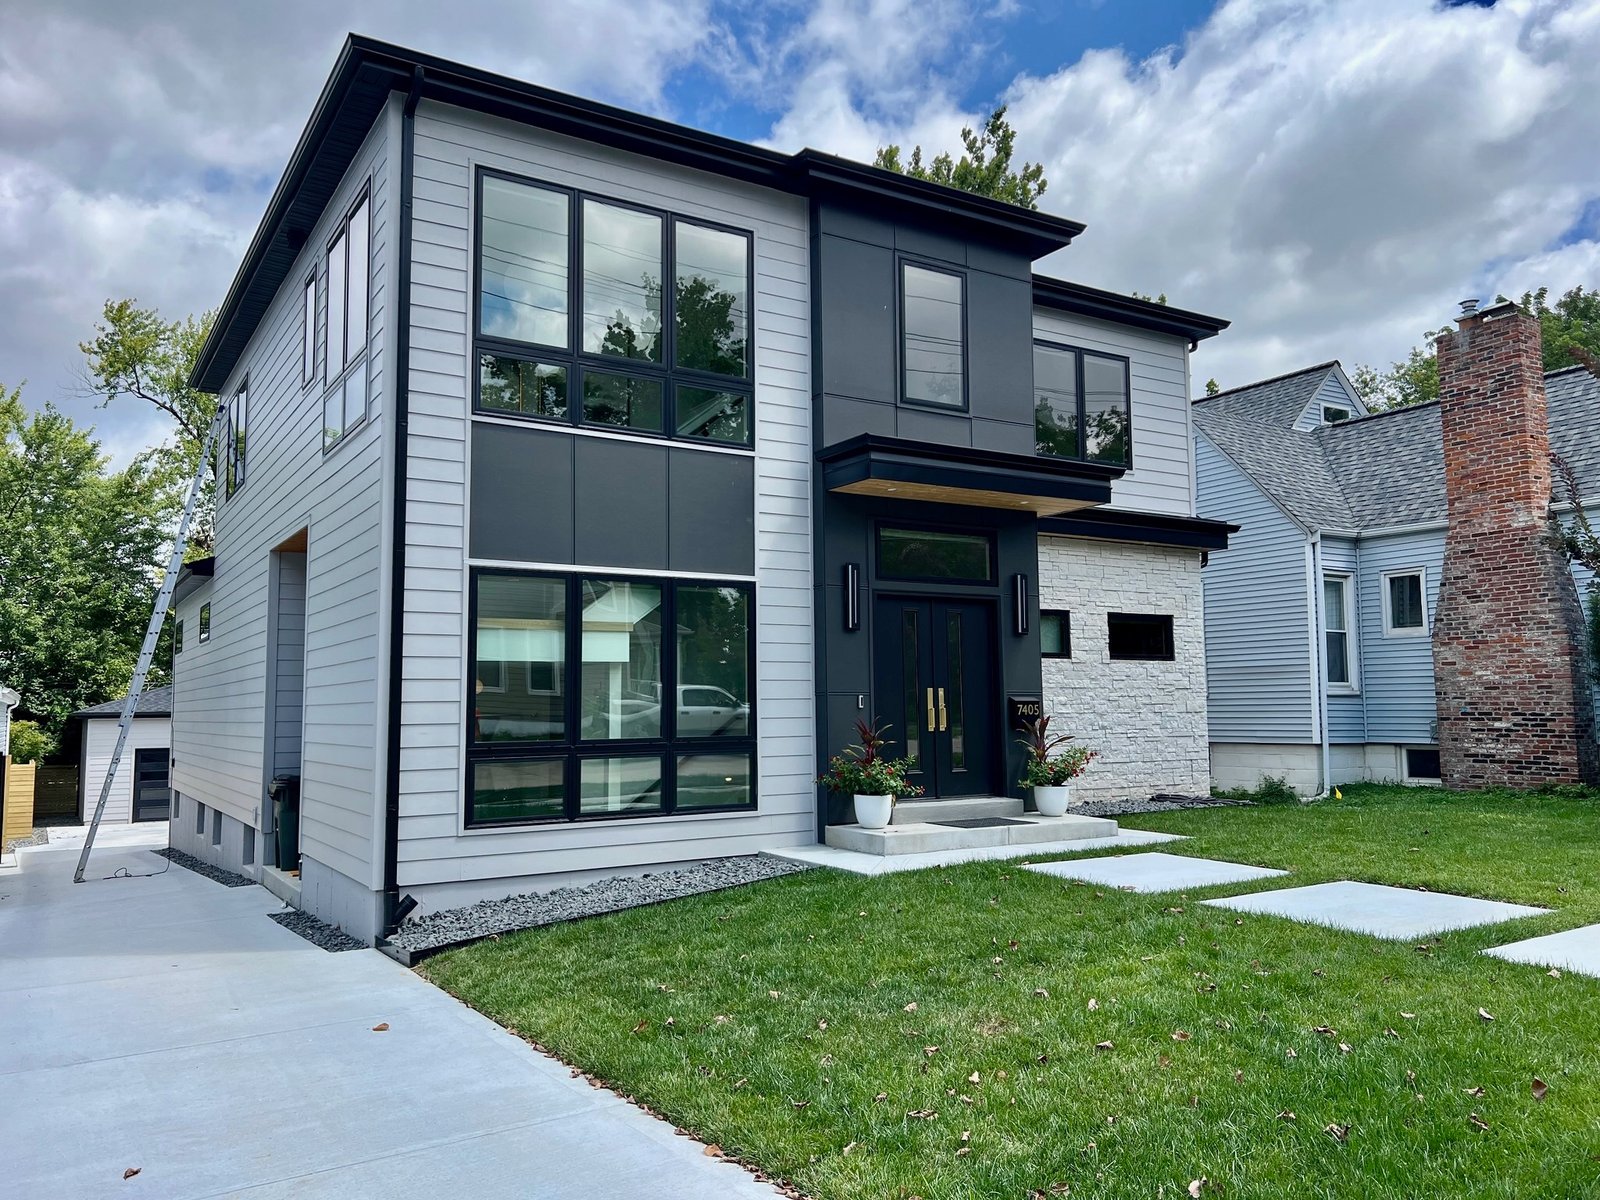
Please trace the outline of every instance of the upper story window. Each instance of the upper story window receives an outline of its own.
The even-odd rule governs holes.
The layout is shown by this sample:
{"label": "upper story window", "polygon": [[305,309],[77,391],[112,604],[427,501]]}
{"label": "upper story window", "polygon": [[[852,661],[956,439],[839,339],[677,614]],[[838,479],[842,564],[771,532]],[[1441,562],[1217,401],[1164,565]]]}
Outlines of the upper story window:
{"label": "upper story window", "polygon": [[908,261],[901,264],[902,396],[907,401],[950,408],[965,408],[965,359],[964,276]]}
{"label": "upper story window", "polygon": [[752,241],[751,234],[482,170],[479,175],[478,268],[476,342],[479,364],[475,407],[479,412],[745,446],[752,444]]}
{"label": "upper story window", "polygon": [[327,313],[324,356],[328,386],[324,399],[324,451],[333,447],[366,419],[368,406],[368,355],[371,273],[370,234],[370,195],[364,191],[329,241],[326,255]]}
{"label": "upper story window", "polygon": [[248,382],[242,384],[229,402],[226,437],[225,494],[231,498],[244,484],[246,476],[248,404],[247,398]]}
{"label": "upper story window", "polygon": [[211,606],[208,601],[200,607],[199,618],[198,643],[203,644],[209,642],[211,635]]}
{"label": "upper story window", "polygon": [[1386,637],[1426,636],[1425,589],[1425,572],[1421,568],[1384,573],[1382,587],[1384,631]]}
{"label": "upper story window", "polygon": [[307,386],[315,381],[317,372],[316,352],[318,307],[317,302],[317,275],[314,269],[303,288],[302,386]]}
{"label": "upper story window", "polygon": [[1322,420],[1324,424],[1333,424],[1349,420],[1353,415],[1352,410],[1341,406],[1331,405],[1322,405]]}
{"label": "upper story window", "polygon": [[1349,574],[1329,573],[1323,577],[1323,614],[1327,668],[1327,679],[1330,689],[1340,691],[1355,691],[1355,679],[1352,668],[1351,635],[1355,605],[1353,601],[1353,582]]}
{"label": "upper story window", "polygon": [[1034,348],[1036,448],[1038,454],[1125,466],[1131,466],[1130,366],[1127,358],[1037,341]]}

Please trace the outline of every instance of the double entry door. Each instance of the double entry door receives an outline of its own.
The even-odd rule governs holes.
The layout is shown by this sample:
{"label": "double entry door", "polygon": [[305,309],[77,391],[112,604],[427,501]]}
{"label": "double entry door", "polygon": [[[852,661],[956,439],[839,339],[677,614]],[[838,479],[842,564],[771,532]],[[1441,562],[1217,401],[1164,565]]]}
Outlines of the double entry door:
{"label": "double entry door", "polygon": [[995,713],[994,611],[983,602],[879,596],[874,612],[874,677],[877,717],[887,725],[888,753],[915,756],[917,763],[910,777],[932,797],[996,795],[995,768],[1004,759],[994,744]]}

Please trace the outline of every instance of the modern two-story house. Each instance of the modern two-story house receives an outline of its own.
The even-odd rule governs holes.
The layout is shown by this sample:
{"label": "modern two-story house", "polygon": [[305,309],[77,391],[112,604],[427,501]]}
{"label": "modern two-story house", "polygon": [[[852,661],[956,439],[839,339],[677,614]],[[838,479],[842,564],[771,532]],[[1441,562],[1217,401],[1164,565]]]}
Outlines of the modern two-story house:
{"label": "modern two-story house", "polygon": [[[293,902],[364,939],[383,935],[410,900],[425,910],[609,874],[815,842],[854,814],[814,781],[863,716],[883,722],[932,798],[1021,797],[1014,716],[1041,705],[1102,754],[1084,787],[1093,796],[1207,789],[1201,567],[1230,527],[1196,517],[1188,353],[1225,321],[1035,275],[1034,260],[1072,244],[1082,225],[809,151],[791,155],[746,145],[361,38],[348,40],[220,311],[193,378],[230,413],[213,559],[190,565],[179,585],[172,826],[178,847],[285,888]],[[278,776],[299,780],[298,845],[280,852],[267,791]]]}
{"label": "modern two-story house", "polygon": [[[1535,651],[1534,675],[1560,675],[1560,650],[1544,652],[1535,636],[1539,615],[1561,608],[1566,597],[1543,595],[1547,581],[1525,578],[1503,549],[1474,551],[1472,500],[1499,504],[1489,523],[1545,542],[1546,513],[1570,514],[1571,502],[1559,484],[1552,498],[1549,459],[1552,450],[1572,469],[1586,513],[1600,517],[1599,380],[1580,366],[1543,374],[1537,344],[1522,344],[1529,384],[1518,394],[1488,394],[1496,380],[1465,369],[1441,402],[1369,414],[1338,362],[1329,362],[1194,401],[1200,513],[1242,526],[1229,549],[1205,573],[1205,594],[1212,774],[1219,788],[1256,788],[1265,777],[1282,778],[1305,796],[1357,780],[1436,783],[1452,774],[1441,761],[1440,713],[1455,719],[1486,707],[1482,697],[1441,705],[1436,686],[1436,612],[1450,557],[1461,572],[1500,581],[1471,622],[1484,647],[1526,643]],[[1514,697],[1521,689],[1515,668],[1487,662],[1478,673],[1483,690]],[[1481,340],[1519,317],[1501,307],[1499,322],[1469,328]],[[1456,493],[1456,548],[1451,549],[1452,485]],[[1545,714],[1552,704],[1541,698],[1522,707]],[[1504,496],[1511,486],[1533,488],[1527,496]],[[1518,752],[1500,749],[1489,757],[1511,759]]]}

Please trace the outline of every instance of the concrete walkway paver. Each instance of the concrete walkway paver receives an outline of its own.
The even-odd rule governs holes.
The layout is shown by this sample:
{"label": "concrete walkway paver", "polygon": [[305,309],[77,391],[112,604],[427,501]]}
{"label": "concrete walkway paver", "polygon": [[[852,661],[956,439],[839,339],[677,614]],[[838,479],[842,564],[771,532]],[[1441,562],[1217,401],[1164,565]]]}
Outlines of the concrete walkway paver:
{"label": "concrete walkway paver", "polygon": [[266,918],[282,906],[261,888],[228,889],[176,866],[154,878],[104,879],[120,867],[136,874],[161,868],[162,859],[121,839],[91,860],[88,883],[71,884],[78,845],[26,850],[0,880],[0,1141],[5,1150],[0,1193],[32,1198],[155,1197],[505,1198],[638,1196],[753,1200],[778,1194],[733,1164],[705,1157],[702,1145],[611,1094],[570,1077],[570,1071],[373,950],[327,954]]}
{"label": "concrete walkway paver", "polygon": [[1269,915],[1396,940],[1409,940],[1431,934],[1491,924],[1546,913],[1546,909],[1457,895],[1351,881],[1341,881],[1207,900],[1201,903],[1243,912]]}
{"label": "concrete walkway paver", "polygon": [[823,845],[789,847],[767,851],[777,857],[814,866],[829,867],[860,875],[875,876],[982,861],[1000,861],[1087,850],[1144,845],[1185,839],[1180,835],[1138,830],[1120,830],[1114,837],[933,851],[892,855],[872,854]]}
{"label": "concrete walkway paver", "polygon": [[1589,925],[1486,949],[1482,953],[1509,961],[1565,970],[1600,978],[1600,924]]}
{"label": "concrete walkway paver", "polygon": [[1116,856],[1029,865],[1027,869],[1044,874],[1141,893],[1156,893],[1185,890],[1286,875],[1286,871],[1199,857],[1175,855],[1157,851]]}

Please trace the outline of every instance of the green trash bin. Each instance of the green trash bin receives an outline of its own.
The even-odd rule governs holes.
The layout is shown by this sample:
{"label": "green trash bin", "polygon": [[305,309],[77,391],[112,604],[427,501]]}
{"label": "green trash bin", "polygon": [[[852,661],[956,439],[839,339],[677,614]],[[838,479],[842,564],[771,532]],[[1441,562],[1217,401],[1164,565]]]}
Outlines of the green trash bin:
{"label": "green trash bin", "polygon": [[268,789],[272,804],[276,846],[276,865],[281,872],[298,871],[300,866],[298,840],[300,778],[294,774],[274,777]]}

